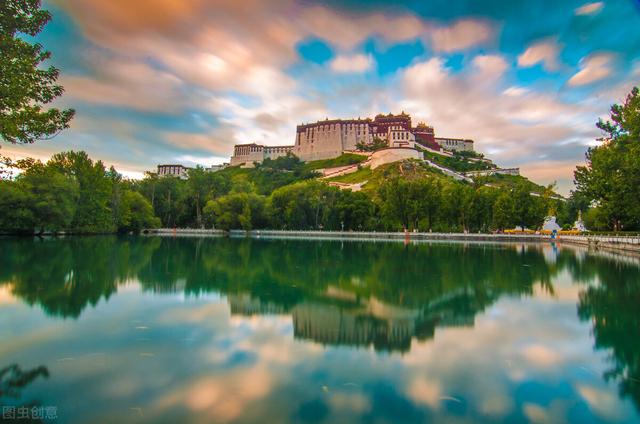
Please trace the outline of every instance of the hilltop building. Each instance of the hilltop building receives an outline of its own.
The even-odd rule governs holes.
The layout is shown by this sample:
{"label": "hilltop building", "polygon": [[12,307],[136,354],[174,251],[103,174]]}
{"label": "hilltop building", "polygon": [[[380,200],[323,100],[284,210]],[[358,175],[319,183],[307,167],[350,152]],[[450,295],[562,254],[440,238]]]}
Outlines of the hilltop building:
{"label": "hilltop building", "polygon": [[[187,179],[189,170],[194,169],[178,164],[167,164],[163,165],[157,165],[157,175],[162,177],[165,176],[170,176],[177,177],[183,179]],[[229,163],[222,163],[224,164],[214,165],[204,169],[209,172],[216,172],[220,170],[224,169],[229,166]]]}
{"label": "hilltop building", "polygon": [[229,163],[225,163],[214,165],[212,165],[208,168],[206,168],[204,169],[210,172],[216,172],[224,169],[228,167],[229,165]]}
{"label": "hilltop building", "polygon": [[157,176],[172,176],[177,177],[182,179],[186,179],[188,175],[188,171],[192,169],[179,164],[168,164],[164,165],[157,165]]}
{"label": "hilltop building", "polygon": [[443,149],[453,151],[474,151],[473,140],[468,139],[448,138],[440,138],[436,137],[435,140],[436,144],[442,147]]}
{"label": "hilltop building", "polygon": [[275,159],[291,152],[302,160],[307,161],[334,158],[347,151],[357,150],[359,145],[371,144],[375,141],[382,140],[391,148],[413,148],[417,145],[435,150],[466,151],[473,151],[473,141],[466,139],[444,138],[436,138],[432,127],[420,122],[416,127],[412,126],[411,116],[403,112],[399,115],[385,114],[376,115],[374,119],[369,118],[325,120],[297,126],[294,146],[265,146],[253,143],[236,145],[231,160],[231,165],[260,163],[267,158]]}
{"label": "hilltop building", "polygon": [[244,163],[251,164],[255,162],[261,163],[265,159],[269,158],[274,159],[278,157],[287,155],[289,152],[293,152],[294,146],[267,146],[252,143],[248,144],[234,145],[234,154],[230,160],[230,165],[233,166],[244,164]]}

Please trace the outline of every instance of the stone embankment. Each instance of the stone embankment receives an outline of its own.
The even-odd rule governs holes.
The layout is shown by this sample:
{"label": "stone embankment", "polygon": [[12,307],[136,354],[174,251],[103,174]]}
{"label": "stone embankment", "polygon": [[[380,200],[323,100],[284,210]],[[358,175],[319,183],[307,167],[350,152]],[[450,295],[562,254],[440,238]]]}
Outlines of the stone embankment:
{"label": "stone embankment", "polygon": [[542,234],[491,234],[461,233],[389,232],[311,231],[254,230],[248,232],[240,230],[230,230],[229,235],[233,237],[274,238],[293,238],[335,240],[371,240],[446,241],[489,242],[552,242],[582,245],[598,249],[620,250],[631,251],[640,253],[640,236],[610,236],[588,235],[562,235],[556,238]]}
{"label": "stone embankment", "polygon": [[231,230],[228,234],[232,237],[243,237],[248,236],[256,238],[292,238],[337,240],[408,240],[412,241],[427,240],[458,241],[497,242],[520,241],[549,241],[549,236],[529,234],[516,235],[510,234],[442,233],[400,232],[378,232],[326,231],[292,231],[270,230],[255,230],[246,232],[242,230]]}
{"label": "stone embankment", "polygon": [[422,241],[456,241],[479,242],[552,242],[581,245],[596,249],[621,250],[640,253],[640,236],[613,236],[591,235],[562,235],[554,239],[550,235],[538,234],[498,234],[454,233],[397,232],[308,231],[258,230],[249,231],[239,230],[232,230],[228,231],[209,229],[183,229],[164,228],[143,230],[145,234],[172,236],[219,236],[265,238],[297,238],[304,239],[337,240]]}
{"label": "stone embankment", "polygon": [[565,236],[561,236],[560,241],[587,246],[591,248],[602,249],[610,249],[640,252],[640,236],[614,236],[592,235],[567,235]]}
{"label": "stone embankment", "polygon": [[148,229],[143,231],[144,234],[162,235],[177,236],[223,236],[227,234],[224,230],[208,229],[201,229],[179,228],[160,228],[158,229]]}

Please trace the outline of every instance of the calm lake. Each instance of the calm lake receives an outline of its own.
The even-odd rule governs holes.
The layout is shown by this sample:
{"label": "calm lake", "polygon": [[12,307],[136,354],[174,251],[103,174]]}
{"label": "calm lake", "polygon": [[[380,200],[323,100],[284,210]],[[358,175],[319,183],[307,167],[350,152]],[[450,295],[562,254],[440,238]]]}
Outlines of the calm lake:
{"label": "calm lake", "polygon": [[4,414],[68,423],[161,422],[297,422],[301,423],[374,422],[551,422],[555,423],[640,422],[640,262],[637,258],[554,245],[370,242],[148,237],[86,237],[42,240],[0,238],[0,403]]}

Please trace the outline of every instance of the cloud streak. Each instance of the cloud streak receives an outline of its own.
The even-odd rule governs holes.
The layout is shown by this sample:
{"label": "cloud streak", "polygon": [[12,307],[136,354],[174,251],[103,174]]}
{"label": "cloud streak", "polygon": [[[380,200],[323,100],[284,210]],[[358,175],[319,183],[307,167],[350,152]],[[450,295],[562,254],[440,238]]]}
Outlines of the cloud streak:
{"label": "cloud streak", "polygon": [[612,54],[606,53],[599,53],[583,58],[580,63],[580,70],[569,79],[568,84],[571,86],[578,86],[587,85],[603,79],[611,75],[613,71],[612,64],[614,57]]}
{"label": "cloud streak", "polygon": [[558,70],[559,66],[558,56],[560,51],[560,47],[555,40],[542,40],[533,44],[524,51],[518,58],[518,66],[523,67],[532,67],[540,62],[547,71],[554,71]]}
{"label": "cloud streak", "polygon": [[362,54],[356,54],[354,55],[342,55],[338,56],[330,63],[330,67],[333,71],[341,73],[358,73],[370,70],[373,66],[373,60],[371,56]]}

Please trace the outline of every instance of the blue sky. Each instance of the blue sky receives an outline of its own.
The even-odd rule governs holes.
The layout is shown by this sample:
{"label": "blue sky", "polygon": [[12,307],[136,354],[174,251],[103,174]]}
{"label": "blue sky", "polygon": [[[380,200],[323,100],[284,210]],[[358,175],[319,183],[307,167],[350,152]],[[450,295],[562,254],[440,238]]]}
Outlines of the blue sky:
{"label": "blue sky", "polygon": [[524,174],[541,183],[557,182],[562,193],[571,189],[573,167],[583,161],[586,148],[600,135],[594,124],[599,117],[605,117],[611,104],[623,100],[626,93],[640,81],[640,4],[637,0],[585,1],[502,1],[339,1],[249,0],[245,1],[167,0],[56,0],[43,2],[55,17],[37,39],[53,53],[52,63],[59,67],[66,94],[58,103],[78,110],[72,128],[50,141],[28,146],[3,146],[3,153],[17,157],[32,156],[44,159],[61,150],[82,149],[129,175],[139,176],[159,163],[208,164],[226,162],[235,143],[293,144],[296,124],[332,117],[362,117],[403,110],[434,126],[438,136],[474,138],[477,148],[503,166],[520,166]]}

